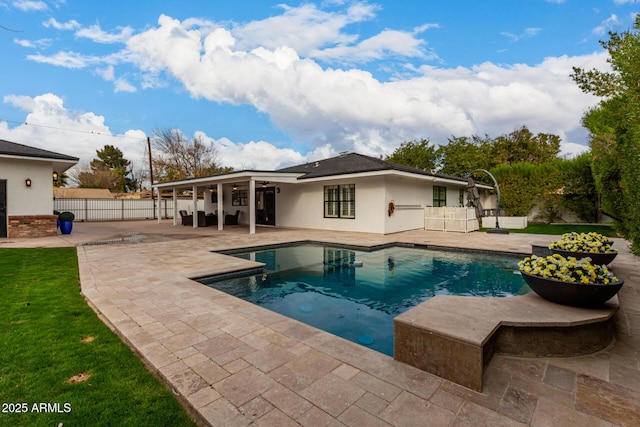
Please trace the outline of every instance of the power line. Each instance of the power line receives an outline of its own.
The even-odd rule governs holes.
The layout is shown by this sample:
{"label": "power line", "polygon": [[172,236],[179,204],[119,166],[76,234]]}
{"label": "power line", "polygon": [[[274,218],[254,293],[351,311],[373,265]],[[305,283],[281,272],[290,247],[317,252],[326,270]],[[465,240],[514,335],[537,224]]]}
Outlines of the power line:
{"label": "power line", "polygon": [[16,30],[6,27],[2,25],[0,25],[0,29],[1,28],[8,31],[13,32],[17,32],[15,33],[22,32],[24,31],[22,30]]}
{"label": "power line", "polygon": [[86,131],[75,129],[65,128],[33,123],[10,120],[6,119],[1,120],[8,123],[14,123],[22,125],[52,129],[80,133],[89,134],[98,136],[102,136],[114,138],[133,139],[142,141],[146,141],[146,136],[142,137],[135,137],[123,135],[118,135],[106,134],[98,132],[92,131]]}

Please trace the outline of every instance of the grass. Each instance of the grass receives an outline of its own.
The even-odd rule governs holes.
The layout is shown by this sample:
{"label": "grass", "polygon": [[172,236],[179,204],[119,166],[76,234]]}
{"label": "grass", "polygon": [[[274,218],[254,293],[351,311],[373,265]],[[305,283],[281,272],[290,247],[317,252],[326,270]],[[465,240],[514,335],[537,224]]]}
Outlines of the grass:
{"label": "grass", "polygon": [[[553,235],[562,235],[562,234],[574,231],[579,233],[582,232],[596,232],[609,237],[618,237],[615,231],[612,227],[605,225],[573,224],[547,224],[531,223],[524,229],[507,229],[512,233],[546,234]],[[491,228],[482,228],[481,231],[486,231]]]}
{"label": "grass", "polygon": [[0,249],[0,395],[1,399],[0,425],[25,426],[85,425],[100,426],[195,426],[193,422],[169,390],[151,374],[134,354],[96,315],[80,295],[76,248],[55,248],[11,249]]}

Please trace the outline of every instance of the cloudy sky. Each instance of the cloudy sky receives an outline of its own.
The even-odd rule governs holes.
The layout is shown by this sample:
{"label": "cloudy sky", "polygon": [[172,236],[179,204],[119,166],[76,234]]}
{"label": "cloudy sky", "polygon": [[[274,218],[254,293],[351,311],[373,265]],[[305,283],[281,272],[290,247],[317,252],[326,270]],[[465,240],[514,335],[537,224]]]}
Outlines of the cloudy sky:
{"label": "cloudy sky", "polygon": [[585,151],[588,141],[579,119],[598,99],[582,93],[569,76],[573,67],[607,69],[606,56],[598,41],[607,39],[608,32],[629,30],[640,5],[632,0],[389,0],[373,1],[325,0],[281,3],[265,0],[235,2],[148,0],[142,1],[108,0],[0,0],[0,138],[79,157],[86,163],[107,143],[119,147],[138,170],[146,167],[146,137],[159,130],[177,128],[190,138],[197,136],[215,143],[221,165],[242,169],[267,170],[334,155],[346,150],[374,156],[389,155],[404,141],[427,138],[436,145],[445,144],[450,136],[500,135],[525,125],[532,131],[561,135],[563,155]]}

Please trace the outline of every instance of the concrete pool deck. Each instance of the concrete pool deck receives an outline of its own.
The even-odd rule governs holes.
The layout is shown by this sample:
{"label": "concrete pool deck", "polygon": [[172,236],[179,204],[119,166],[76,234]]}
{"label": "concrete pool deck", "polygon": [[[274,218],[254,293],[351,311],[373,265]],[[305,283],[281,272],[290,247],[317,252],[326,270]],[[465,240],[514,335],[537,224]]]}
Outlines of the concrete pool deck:
{"label": "concrete pool deck", "polygon": [[596,354],[578,357],[532,359],[495,355],[485,371],[483,392],[477,392],[399,362],[394,359],[226,295],[188,279],[192,277],[234,270],[245,261],[210,252],[214,250],[305,240],[370,245],[399,242],[510,252],[530,253],[532,243],[554,240],[554,236],[416,231],[383,236],[374,234],[259,228],[257,234],[249,235],[246,228],[227,228],[222,233],[211,227],[196,229],[151,221],[116,223],[75,223],[72,235],[35,239],[0,239],[0,247],[73,246],[88,243],[101,243],[78,246],[82,291],[91,305],[177,394],[201,423],[217,426],[277,426],[298,425],[313,426],[428,425],[437,426],[482,425],[581,426],[640,425],[640,267],[622,240],[615,244],[621,252],[611,268],[626,281],[619,296],[621,308],[615,316],[616,336],[614,343]]}

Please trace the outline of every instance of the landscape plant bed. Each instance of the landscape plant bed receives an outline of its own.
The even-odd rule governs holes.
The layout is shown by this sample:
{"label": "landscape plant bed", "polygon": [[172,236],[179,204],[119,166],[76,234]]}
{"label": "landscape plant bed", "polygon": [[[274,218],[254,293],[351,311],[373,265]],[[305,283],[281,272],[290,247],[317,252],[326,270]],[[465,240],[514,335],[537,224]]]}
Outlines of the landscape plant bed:
{"label": "landscape plant bed", "polygon": [[156,425],[191,426],[195,425],[170,391],[155,377],[151,374],[134,354],[95,314],[80,295],[80,290],[76,248],[9,249],[0,249],[0,348],[0,394],[3,407],[0,416],[0,425],[14,426],[101,425]]}

